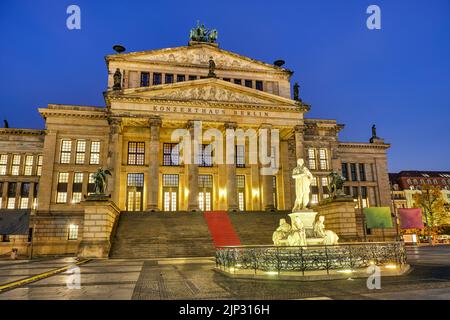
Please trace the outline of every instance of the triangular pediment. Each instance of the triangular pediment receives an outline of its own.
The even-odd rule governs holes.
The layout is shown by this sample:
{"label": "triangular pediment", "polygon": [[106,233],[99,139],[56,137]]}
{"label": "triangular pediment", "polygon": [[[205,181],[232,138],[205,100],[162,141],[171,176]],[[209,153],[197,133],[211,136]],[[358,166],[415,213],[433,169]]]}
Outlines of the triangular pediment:
{"label": "triangular pediment", "polygon": [[286,69],[279,67],[243,56],[211,45],[203,44],[187,46],[155,50],[128,53],[124,54],[116,54],[107,56],[107,60],[117,60],[133,62],[166,63],[177,65],[208,65],[209,59],[213,59],[218,69],[231,69],[235,68],[242,69],[260,71],[267,71],[290,72]]}
{"label": "triangular pediment", "polygon": [[206,79],[154,86],[150,87],[126,89],[121,91],[111,91],[111,97],[118,96],[122,98],[142,98],[154,100],[193,101],[200,101],[228,103],[234,103],[264,105],[295,106],[295,101],[275,95],[228,82],[215,78],[208,78]]}

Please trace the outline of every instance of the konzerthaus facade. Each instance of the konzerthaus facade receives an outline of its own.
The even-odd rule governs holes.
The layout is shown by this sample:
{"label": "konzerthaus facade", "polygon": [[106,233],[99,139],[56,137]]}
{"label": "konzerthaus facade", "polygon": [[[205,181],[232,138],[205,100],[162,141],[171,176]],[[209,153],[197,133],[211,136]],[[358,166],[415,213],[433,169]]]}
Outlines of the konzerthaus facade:
{"label": "konzerthaus facade", "polygon": [[[150,215],[152,211],[237,210],[241,211],[290,210],[295,200],[293,180],[291,174],[298,158],[303,158],[315,177],[312,187],[312,206],[328,197],[328,174],[333,171],[341,172],[347,179],[345,191],[354,197],[356,207],[373,206],[391,206],[386,154],[389,145],[375,137],[369,142],[341,142],[338,136],[344,126],[333,120],[313,119],[305,117],[310,108],[297,97],[291,98],[291,81],[292,71],[221,49],[215,43],[191,41],[187,46],[139,52],[113,54],[106,56],[107,76],[106,107],[51,104],[38,110],[47,123],[44,130],[15,129],[9,128],[0,129],[0,204],[2,209],[31,208],[36,253],[75,253],[82,238],[84,225],[84,197],[95,188],[90,175],[100,167],[109,169],[112,174],[108,181],[108,193],[119,211],[146,211]],[[185,164],[178,158],[179,150],[170,137],[175,129],[185,128],[192,133],[196,121],[201,121],[203,131],[214,128],[223,133],[228,128],[246,130],[279,129],[280,150],[273,150],[279,169],[274,175],[260,175],[261,164],[249,164],[249,142],[235,148],[235,164],[216,164],[205,152],[199,164]],[[29,241],[27,236],[3,236],[3,249]],[[202,150],[208,145],[208,137],[203,137]]]}

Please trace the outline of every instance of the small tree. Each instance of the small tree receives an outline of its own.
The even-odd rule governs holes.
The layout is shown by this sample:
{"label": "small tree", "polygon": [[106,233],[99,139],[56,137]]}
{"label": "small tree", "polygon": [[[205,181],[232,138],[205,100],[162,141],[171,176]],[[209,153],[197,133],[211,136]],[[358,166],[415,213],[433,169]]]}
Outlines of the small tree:
{"label": "small tree", "polygon": [[[437,233],[439,225],[442,223],[444,223],[447,215],[445,207],[445,201],[442,196],[441,190],[439,188],[428,185],[423,185],[421,191],[414,194],[413,197],[416,206],[422,208],[424,214],[426,225],[427,230],[428,228],[428,234],[432,235],[433,243]],[[431,241],[431,237],[429,240]]]}

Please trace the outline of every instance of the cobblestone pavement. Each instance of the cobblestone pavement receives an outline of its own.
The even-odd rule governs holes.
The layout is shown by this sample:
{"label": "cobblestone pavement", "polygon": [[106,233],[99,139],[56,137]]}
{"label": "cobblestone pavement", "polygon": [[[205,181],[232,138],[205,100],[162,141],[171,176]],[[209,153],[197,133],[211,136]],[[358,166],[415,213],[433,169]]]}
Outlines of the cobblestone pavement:
{"label": "cobblestone pavement", "polygon": [[[95,260],[81,266],[81,289],[70,289],[65,285],[70,273],[65,272],[13,290],[0,294],[0,299],[209,299],[450,299],[450,246],[437,246],[433,247],[408,248],[409,262],[414,269],[408,274],[398,277],[382,277],[380,290],[367,290],[365,279],[301,282],[289,281],[240,280],[229,278],[213,271],[214,265],[213,259],[131,260]],[[73,262],[73,258],[65,258],[26,262],[0,261],[0,284],[46,271]]]}

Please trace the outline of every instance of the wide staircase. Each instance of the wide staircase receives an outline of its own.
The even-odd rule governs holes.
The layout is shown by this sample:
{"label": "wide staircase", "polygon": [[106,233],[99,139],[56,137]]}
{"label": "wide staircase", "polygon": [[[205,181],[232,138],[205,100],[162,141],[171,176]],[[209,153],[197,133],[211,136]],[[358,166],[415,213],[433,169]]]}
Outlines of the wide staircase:
{"label": "wide staircase", "polygon": [[202,213],[182,212],[122,212],[119,219],[110,254],[111,258],[143,259],[154,258],[199,257],[209,257],[214,256],[216,246],[233,245],[265,245],[272,244],[272,235],[279,223],[279,218],[285,218],[289,221],[287,213],[281,212],[272,213],[262,212],[250,212],[228,213],[224,211],[215,211]]}
{"label": "wide staircase", "polygon": [[214,255],[214,246],[207,226],[201,213],[133,212],[122,212],[120,216],[115,236],[114,235],[110,256],[112,258],[154,258],[177,257],[205,257]]}

